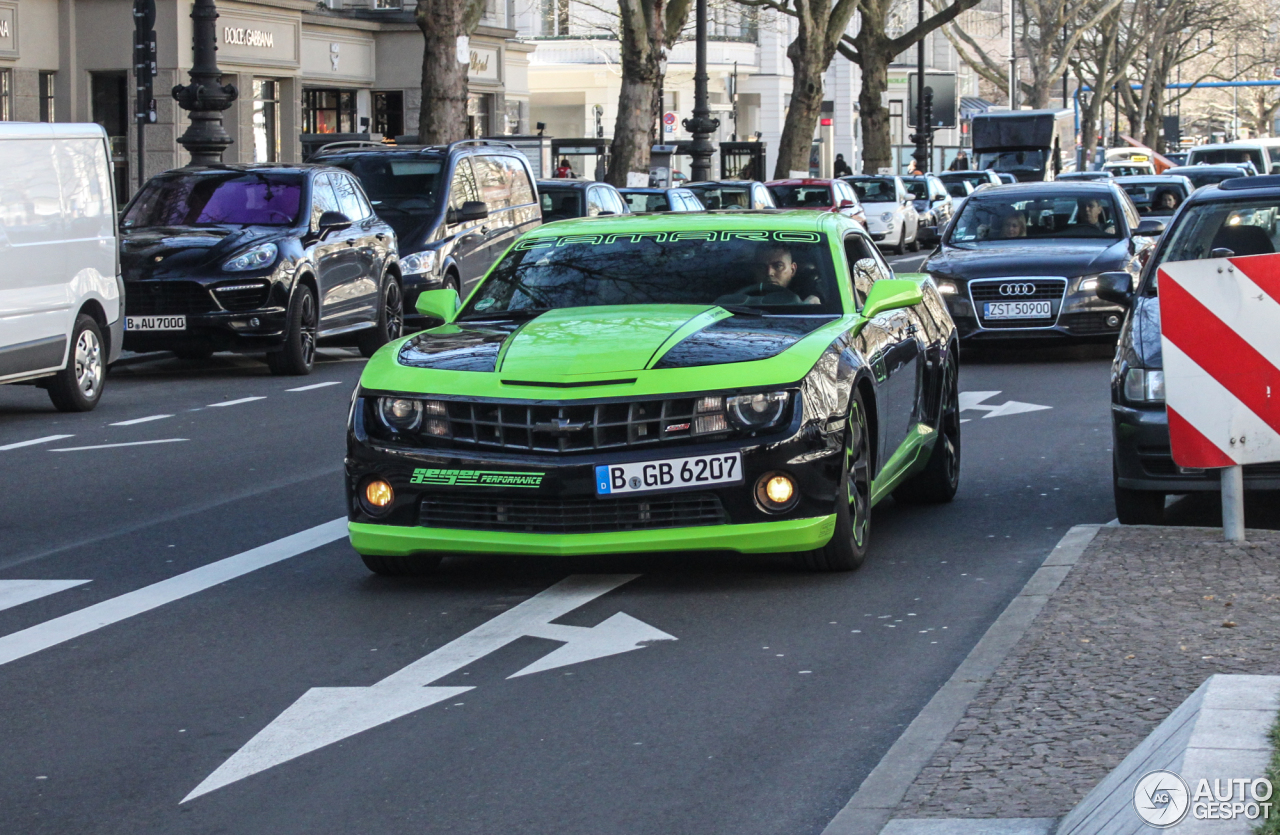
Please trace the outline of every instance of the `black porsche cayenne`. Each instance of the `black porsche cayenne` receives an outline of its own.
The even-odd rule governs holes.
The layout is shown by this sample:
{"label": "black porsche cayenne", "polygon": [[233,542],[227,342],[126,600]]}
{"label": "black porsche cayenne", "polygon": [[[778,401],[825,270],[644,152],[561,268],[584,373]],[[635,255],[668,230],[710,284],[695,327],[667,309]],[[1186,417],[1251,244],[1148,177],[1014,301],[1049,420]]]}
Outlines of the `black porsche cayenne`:
{"label": "black porsche cayenne", "polygon": [[986,187],[969,196],[923,267],[935,280],[963,340],[972,342],[996,339],[1086,337],[1114,340],[1120,330],[1125,308],[1095,295],[1100,273],[1122,270],[1136,276],[1163,224],[1141,221],[1129,197],[1114,183],[1042,182]]}
{"label": "black porsche cayenne", "polygon": [[125,209],[121,223],[121,267],[126,291],[124,349],[135,351],[172,350],[182,358],[203,358],[219,350],[265,352],[269,367],[276,374],[308,374],[312,369],[318,340],[354,341],[366,356],[402,333],[403,297],[394,230],[375,215],[357,180],[347,172],[326,166],[253,164],[187,168],[167,172],[150,179]]}

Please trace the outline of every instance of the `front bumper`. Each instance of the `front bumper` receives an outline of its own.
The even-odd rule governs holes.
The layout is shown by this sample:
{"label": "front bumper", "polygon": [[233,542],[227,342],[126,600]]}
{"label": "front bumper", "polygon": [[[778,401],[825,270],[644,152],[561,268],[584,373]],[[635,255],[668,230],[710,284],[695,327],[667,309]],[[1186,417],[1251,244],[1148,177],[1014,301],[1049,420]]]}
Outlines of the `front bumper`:
{"label": "front bumper", "polygon": [[958,293],[943,296],[961,339],[969,343],[1015,339],[1070,339],[1114,342],[1118,338],[1126,313],[1123,307],[1099,299],[1093,291],[1080,291],[1076,285],[1077,279],[1071,279],[1065,294],[1052,304],[1053,316],[1042,323],[1021,323],[1005,325],[991,321],[982,322],[978,314],[978,305],[983,303],[971,300],[967,282],[946,275],[935,278],[955,281]]}
{"label": "front bumper", "polygon": [[[1172,458],[1166,410],[1162,408],[1138,408],[1112,402],[1113,447],[1118,486],[1128,489],[1164,492],[1172,494],[1220,490],[1220,470],[1189,470],[1178,467]],[[1244,466],[1245,488],[1252,490],[1280,490],[1280,464],[1259,464]]]}
{"label": "front bumper", "polygon": [[276,349],[283,344],[286,333],[286,310],[281,306],[248,311],[185,314],[187,326],[185,331],[124,331],[123,344],[127,350],[138,352],[165,350],[206,349],[221,351],[247,351]]}
{"label": "front bumper", "polygon": [[[348,440],[346,487],[352,545],[362,554],[399,555],[423,552],[556,555],[726,549],[747,554],[817,549],[831,538],[842,464],[843,422],[833,421],[829,432],[793,416],[792,425],[764,436],[569,453],[517,453],[466,448],[411,448],[372,438],[364,430],[364,411],[357,399]],[[742,455],[742,482],[604,497],[596,494],[596,467],[736,452]],[[495,487],[422,484],[422,470],[472,471],[538,475],[536,487]],[[785,513],[768,513],[756,504],[755,483],[763,474],[784,471],[795,480],[799,501]],[[392,485],[396,497],[387,513],[376,517],[366,513],[358,498],[365,482],[376,475]]]}

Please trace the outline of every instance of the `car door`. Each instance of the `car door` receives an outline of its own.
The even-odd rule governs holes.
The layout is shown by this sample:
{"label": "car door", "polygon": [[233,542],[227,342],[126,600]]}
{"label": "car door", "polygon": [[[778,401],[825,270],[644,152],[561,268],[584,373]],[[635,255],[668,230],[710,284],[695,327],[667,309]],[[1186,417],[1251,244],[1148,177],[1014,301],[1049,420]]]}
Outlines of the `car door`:
{"label": "car door", "polygon": [[320,230],[318,224],[320,217],[327,212],[343,212],[329,173],[320,173],[313,176],[312,187],[311,223],[318,236],[311,249],[316,266],[320,297],[321,331],[341,326],[343,318],[348,314],[350,306],[350,287],[360,273],[359,256],[354,245],[357,235],[352,228]]}
{"label": "car door", "polygon": [[481,199],[487,206],[489,215],[480,230],[484,238],[484,257],[472,282],[465,286],[463,296],[469,293],[474,283],[487,272],[492,263],[513,243],[517,235],[518,224],[511,205],[511,183],[508,170],[499,156],[478,155],[470,157]]}
{"label": "car door", "polygon": [[354,177],[347,174],[330,174],[330,179],[343,214],[352,220],[352,225],[348,231],[348,244],[354,251],[355,270],[344,293],[349,305],[343,316],[352,323],[377,321],[377,301],[380,289],[381,269],[380,251],[385,247],[386,234]]}
{"label": "car door", "polygon": [[[898,309],[885,312],[868,320],[862,331],[866,353],[877,385],[876,412],[880,429],[878,441],[877,460],[882,468],[905,439],[916,421],[915,411],[919,386],[920,327],[911,309]],[[861,234],[853,233],[845,238],[845,253],[854,282],[854,292],[860,309],[875,282],[887,278],[893,278],[894,274],[876,247]]]}
{"label": "car door", "polygon": [[481,202],[470,158],[463,157],[456,161],[450,184],[447,224],[449,234],[453,237],[452,254],[460,282],[459,292],[472,285],[487,267],[487,248],[488,218],[472,221],[462,221],[455,216],[467,202]]}

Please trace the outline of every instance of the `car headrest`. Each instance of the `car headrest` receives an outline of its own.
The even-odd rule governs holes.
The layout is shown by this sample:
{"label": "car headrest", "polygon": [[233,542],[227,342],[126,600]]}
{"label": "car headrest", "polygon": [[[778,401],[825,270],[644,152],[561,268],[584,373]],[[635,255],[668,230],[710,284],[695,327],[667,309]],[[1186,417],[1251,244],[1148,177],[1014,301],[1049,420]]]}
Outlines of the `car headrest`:
{"label": "car headrest", "polygon": [[1264,229],[1251,225],[1223,226],[1216,234],[1211,247],[1213,249],[1224,248],[1229,249],[1237,256],[1244,256],[1275,253],[1275,249],[1273,243]]}

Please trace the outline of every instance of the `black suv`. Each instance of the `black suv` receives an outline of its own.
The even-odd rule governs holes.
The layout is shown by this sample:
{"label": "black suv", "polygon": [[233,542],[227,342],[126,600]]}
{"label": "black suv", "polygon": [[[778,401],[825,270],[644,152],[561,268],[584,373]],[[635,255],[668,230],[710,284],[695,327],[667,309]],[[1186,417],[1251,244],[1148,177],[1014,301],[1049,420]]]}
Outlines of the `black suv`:
{"label": "black suv", "polygon": [[[464,140],[445,146],[386,146],[375,143],[336,143],[321,148],[313,159],[348,170],[359,178],[378,215],[396,229],[404,281],[406,309],[413,312],[418,294],[425,290],[453,287],[464,299],[481,277],[520,235],[542,223],[542,214],[528,161],[512,144],[492,140]],[[410,321],[422,325],[421,318],[410,312]]]}
{"label": "black suv", "polygon": [[[1167,263],[1217,257],[1247,256],[1280,252],[1280,176],[1230,178],[1218,185],[1200,188],[1178,209],[1154,254],[1143,270],[1135,289],[1128,272],[1107,272],[1099,277],[1097,294],[1104,299],[1129,306],[1112,369],[1113,483],[1117,517],[1124,524],[1161,524],[1166,495],[1220,490],[1219,471],[1181,468],[1172,459],[1164,392],[1164,371],[1157,275],[1159,267]],[[1243,466],[1245,489],[1280,490],[1280,464],[1256,464]]]}
{"label": "black suv", "polygon": [[171,350],[189,360],[206,357],[216,350],[265,351],[273,373],[299,375],[311,372],[318,340],[355,340],[366,357],[401,334],[403,320],[402,294],[394,231],[373,212],[357,180],[343,170],[312,165],[251,164],[182,168],[151,178],[125,209],[121,222],[121,265],[125,288],[125,349],[135,351]]}

